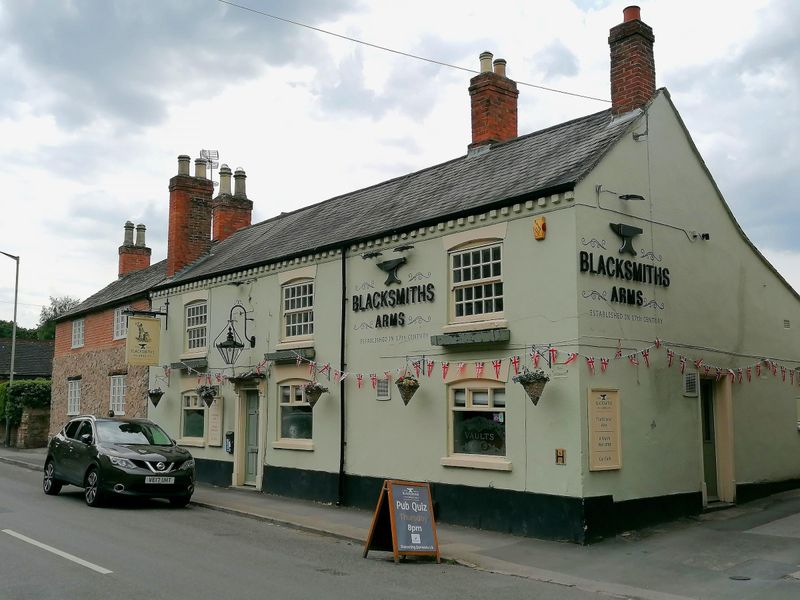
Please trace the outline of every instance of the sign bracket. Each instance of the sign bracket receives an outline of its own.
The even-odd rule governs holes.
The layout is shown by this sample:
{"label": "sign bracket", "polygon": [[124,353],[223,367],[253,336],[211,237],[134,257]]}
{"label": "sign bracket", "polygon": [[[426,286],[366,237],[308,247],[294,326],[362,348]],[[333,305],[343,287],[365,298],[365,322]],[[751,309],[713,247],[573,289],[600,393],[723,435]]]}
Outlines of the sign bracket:
{"label": "sign bracket", "polygon": [[[147,316],[152,317],[161,316],[168,317],[169,309],[169,300],[167,299],[164,305],[164,311],[154,311],[148,310],[126,309],[121,312],[127,316]],[[165,325],[165,330],[168,330],[168,318],[164,321]]]}

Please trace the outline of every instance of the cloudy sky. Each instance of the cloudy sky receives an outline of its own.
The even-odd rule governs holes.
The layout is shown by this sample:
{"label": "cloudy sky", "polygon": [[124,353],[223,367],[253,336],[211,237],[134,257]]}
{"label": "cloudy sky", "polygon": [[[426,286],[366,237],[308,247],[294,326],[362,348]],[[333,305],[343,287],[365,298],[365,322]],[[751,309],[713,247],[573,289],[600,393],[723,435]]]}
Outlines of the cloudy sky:
{"label": "cloudy sky", "polygon": [[[165,257],[169,178],[176,173],[179,153],[197,157],[201,148],[218,149],[221,162],[247,170],[247,194],[254,202],[253,222],[463,155],[470,140],[468,72],[411,59],[286,23],[215,0],[17,0],[0,3],[0,155],[5,193],[0,250],[21,256],[18,322],[33,327],[50,295],[85,298],[115,279],[125,220],[145,224],[154,262]],[[726,199],[746,233],[796,289],[800,290],[800,199],[798,177],[800,47],[796,35],[800,6],[797,0],[640,0],[643,20],[654,28],[657,85],[667,87]],[[608,99],[608,29],[621,21],[625,3],[607,0],[403,0],[236,0],[237,4],[375,44],[475,70],[481,50],[508,60],[508,73],[514,80]],[[608,104],[520,86],[520,134],[607,108]],[[0,256],[0,320],[13,318],[14,261]]]}

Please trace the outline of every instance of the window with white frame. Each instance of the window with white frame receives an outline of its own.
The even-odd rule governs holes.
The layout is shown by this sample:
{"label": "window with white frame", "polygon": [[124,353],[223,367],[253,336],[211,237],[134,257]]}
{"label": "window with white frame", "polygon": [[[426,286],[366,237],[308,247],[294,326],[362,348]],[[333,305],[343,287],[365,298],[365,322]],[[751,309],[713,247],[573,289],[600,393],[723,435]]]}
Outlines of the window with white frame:
{"label": "window with white frame", "polygon": [[451,454],[460,454],[494,456],[506,456],[506,414],[505,387],[501,384],[492,384],[485,381],[476,381],[450,386],[451,433]]}
{"label": "window with white frame", "polygon": [[452,317],[454,322],[476,321],[500,317],[503,313],[502,244],[497,242],[491,243],[450,252],[450,260]]}
{"label": "window with white frame", "polygon": [[285,383],[279,386],[279,417],[280,425],[279,438],[284,439],[311,439],[313,431],[313,417],[312,408],[304,397],[303,386],[306,382],[297,381]]}
{"label": "window with white frame", "polygon": [[84,344],[84,319],[80,318],[72,321],[72,340],[71,347],[74,348],[82,347]]}
{"label": "window with white frame", "polygon": [[114,312],[113,331],[113,339],[117,340],[127,337],[128,325],[127,315],[123,312],[130,308],[129,306],[117,307]]}
{"label": "window with white frame", "polygon": [[67,415],[76,415],[80,414],[81,381],[80,379],[73,379],[68,380],[67,399]]}
{"label": "window with white frame", "polygon": [[206,349],[207,343],[207,303],[204,301],[189,304],[185,308],[186,340],[186,349],[190,351]]}
{"label": "window with white frame", "polygon": [[286,284],[282,287],[283,311],[283,338],[311,337],[314,332],[314,313],[313,309],[314,299],[314,284],[313,279]]}
{"label": "window with white frame", "polygon": [[127,375],[115,375],[110,377],[110,410],[113,411],[115,416],[125,415],[126,376]]}
{"label": "window with white frame", "polygon": [[200,397],[193,392],[183,394],[182,399],[181,432],[182,438],[187,439],[193,438],[202,441],[205,437],[205,428],[207,407]]}

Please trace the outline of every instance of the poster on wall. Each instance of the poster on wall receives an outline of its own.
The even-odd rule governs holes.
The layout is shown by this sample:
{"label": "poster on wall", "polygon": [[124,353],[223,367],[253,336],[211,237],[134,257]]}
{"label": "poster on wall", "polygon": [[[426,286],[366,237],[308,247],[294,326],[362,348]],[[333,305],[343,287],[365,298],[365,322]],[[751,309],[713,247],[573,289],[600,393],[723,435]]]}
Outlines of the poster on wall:
{"label": "poster on wall", "polygon": [[223,401],[222,397],[217,395],[208,410],[209,414],[208,419],[208,435],[207,446],[221,446],[223,440],[222,436],[223,420]]}
{"label": "poster on wall", "polygon": [[129,316],[128,321],[128,331],[126,343],[126,361],[128,365],[159,365],[160,328],[161,324],[158,318]]}
{"label": "poster on wall", "polygon": [[589,471],[615,470],[621,468],[621,432],[619,390],[613,389],[602,389],[594,388],[589,390],[588,405],[589,461]]}

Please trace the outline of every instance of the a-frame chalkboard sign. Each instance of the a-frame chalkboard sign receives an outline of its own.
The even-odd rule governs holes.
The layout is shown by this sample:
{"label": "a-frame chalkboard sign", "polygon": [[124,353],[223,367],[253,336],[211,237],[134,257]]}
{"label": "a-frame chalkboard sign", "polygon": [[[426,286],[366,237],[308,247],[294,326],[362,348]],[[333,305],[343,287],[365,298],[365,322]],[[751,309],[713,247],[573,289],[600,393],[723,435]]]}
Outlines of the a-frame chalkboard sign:
{"label": "a-frame chalkboard sign", "polygon": [[440,558],[436,528],[429,484],[424,483],[390,480],[384,480],[364,550],[364,557],[372,550],[393,552],[396,564],[402,555],[432,555],[439,564]]}

